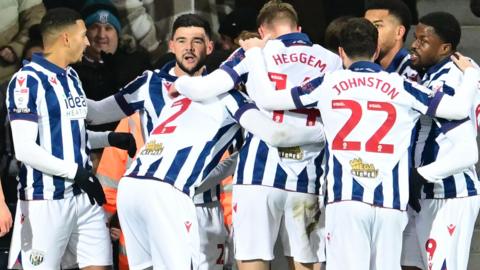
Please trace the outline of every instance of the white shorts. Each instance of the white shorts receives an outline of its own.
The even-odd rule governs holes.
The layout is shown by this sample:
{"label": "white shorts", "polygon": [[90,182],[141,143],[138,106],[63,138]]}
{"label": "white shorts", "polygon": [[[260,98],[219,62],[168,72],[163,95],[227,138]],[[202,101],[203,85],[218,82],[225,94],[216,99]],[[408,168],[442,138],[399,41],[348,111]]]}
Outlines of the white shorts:
{"label": "white shorts", "polygon": [[[105,214],[102,208],[97,205],[91,205],[87,195],[83,193],[79,195],[59,200],[46,200],[18,201],[15,223],[9,258],[9,268],[24,269],[50,269],[70,268],[92,266],[105,266],[112,265],[112,250],[110,236],[106,223]],[[18,257],[22,260],[17,262]]]}
{"label": "white shorts", "polygon": [[120,223],[125,239],[126,248],[130,270],[143,269],[153,266],[154,269],[175,269],[182,270],[197,269],[199,253],[198,224],[194,205],[192,199],[168,183],[152,180],[123,177],[118,185],[117,207]]}
{"label": "white shorts", "polygon": [[400,262],[402,246],[402,233],[407,223],[407,215],[405,211],[376,207],[365,203],[354,201],[343,201],[326,205],[326,227],[325,229],[327,261],[326,270],[362,270],[377,269],[400,270]]}
{"label": "white shorts", "polygon": [[225,247],[227,242],[228,236],[223,220],[223,213],[219,201],[215,201],[208,203],[195,205],[198,222],[199,238],[200,243],[199,266],[199,270],[222,270],[224,263]]}
{"label": "white shorts", "polygon": [[285,256],[292,257],[294,261],[302,263],[315,263],[319,261],[317,255],[320,246],[319,219],[319,204],[317,195],[295,192],[291,192],[266,186],[252,185],[234,185],[232,198],[233,212],[233,221],[235,256],[236,260],[249,260],[260,259],[266,261],[274,260],[274,246],[278,236],[282,242]]}
{"label": "white shorts", "polygon": [[460,270],[467,269],[471,240],[475,223],[480,207],[480,196],[473,196],[471,197],[448,199],[430,199],[420,200],[421,211],[414,216],[413,230],[417,234],[412,236],[412,233],[404,235],[404,244],[406,251],[402,263],[407,266],[413,262],[421,262],[420,266],[414,265],[420,268],[435,270],[447,269],[450,270]]}

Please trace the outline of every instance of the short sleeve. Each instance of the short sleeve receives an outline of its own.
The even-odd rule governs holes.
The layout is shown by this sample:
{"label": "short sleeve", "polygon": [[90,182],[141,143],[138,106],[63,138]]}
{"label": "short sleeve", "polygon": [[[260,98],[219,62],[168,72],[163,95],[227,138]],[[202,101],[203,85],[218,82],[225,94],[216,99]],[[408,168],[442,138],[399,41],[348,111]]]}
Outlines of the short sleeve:
{"label": "short sleeve", "polygon": [[37,101],[38,91],[40,84],[38,78],[30,73],[20,71],[13,77],[8,86],[7,91],[7,105],[10,121],[16,120],[18,119],[36,122],[38,121]]}
{"label": "short sleeve", "polygon": [[158,87],[156,91],[161,91],[161,79],[152,72],[150,71],[146,71],[135,79],[122,88],[119,92],[114,95],[115,99],[122,110],[126,115],[131,115],[140,109],[144,108],[144,103],[147,98],[149,91],[152,87]]}
{"label": "short sleeve", "polygon": [[229,113],[235,120],[235,121],[239,122],[241,117],[243,113],[250,109],[258,109],[256,105],[244,94],[239,91],[235,90],[231,90],[227,93],[223,94],[219,96],[220,101],[224,104],[226,108]]}

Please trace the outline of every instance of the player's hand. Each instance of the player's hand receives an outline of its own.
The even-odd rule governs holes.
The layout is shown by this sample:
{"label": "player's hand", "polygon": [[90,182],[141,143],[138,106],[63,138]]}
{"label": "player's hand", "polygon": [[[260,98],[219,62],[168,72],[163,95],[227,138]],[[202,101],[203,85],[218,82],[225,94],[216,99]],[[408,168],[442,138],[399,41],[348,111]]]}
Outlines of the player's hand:
{"label": "player's hand", "polygon": [[0,204],[0,237],[4,236],[5,235],[9,232],[11,228],[13,223],[11,213],[8,207],[4,201],[3,200]]}
{"label": "player's hand", "polygon": [[266,35],[263,39],[255,38],[257,37],[247,39],[245,40],[239,40],[240,46],[246,51],[249,49],[257,47],[262,48],[264,47],[267,42],[271,37],[270,35]]}
{"label": "player's hand", "polygon": [[86,192],[92,205],[95,205],[95,201],[100,207],[106,202],[106,198],[102,187],[97,177],[96,177],[89,171],[79,166],[77,170],[76,174],[74,178],[75,183],[77,184],[79,188]]}
{"label": "player's hand", "polygon": [[168,90],[168,94],[171,99],[172,97],[172,99],[177,97],[178,95],[179,97],[179,93],[176,87],[175,83],[173,83]]}
{"label": "player's hand", "polygon": [[115,241],[119,240],[121,234],[121,230],[118,228],[113,227],[111,228],[110,229],[110,235],[112,240]]}
{"label": "player's hand", "polygon": [[470,60],[470,59],[464,56],[460,53],[458,52],[456,52],[450,56],[451,59],[462,72],[466,70],[466,69],[470,67],[474,67],[474,66]]}
{"label": "player's hand", "polygon": [[128,154],[132,159],[135,155],[137,150],[134,136],[130,133],[126,132],[110,132],[108,135],[108,141],[110,145],[111,146],[119,148],[128,151]]}
{"label": "player's hand", "polygon": [[14,64],[17,59],[17,57],[15,53],[11,48],[7,46],[0,49],[0,58],[5,62],[9,64]]}
{"label": "player's hand", "polygon": [[412,168],[410,173],[409,190],[409,198],[408,205],[414,210],[418,213],[421,209],[421,206],[419,200],[422,188],[424,183],[426,182],[424,178],[418,173],[417,168]]}

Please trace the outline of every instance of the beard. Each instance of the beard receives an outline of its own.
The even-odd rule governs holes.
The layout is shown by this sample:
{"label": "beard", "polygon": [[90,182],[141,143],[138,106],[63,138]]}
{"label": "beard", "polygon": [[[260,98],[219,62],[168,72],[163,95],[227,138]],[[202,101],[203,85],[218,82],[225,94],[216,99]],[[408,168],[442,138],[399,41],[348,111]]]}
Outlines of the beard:
{"label": "beard", "polygon": [[176,62],[176,63],[181,70],[191,76],[192,76],[204,66],[206,61],[206,54],[200,54],[198,57],[198,61],[196,65],[193,67],[189,69],[182,64],[181,59],[180,61],[177,57]]}

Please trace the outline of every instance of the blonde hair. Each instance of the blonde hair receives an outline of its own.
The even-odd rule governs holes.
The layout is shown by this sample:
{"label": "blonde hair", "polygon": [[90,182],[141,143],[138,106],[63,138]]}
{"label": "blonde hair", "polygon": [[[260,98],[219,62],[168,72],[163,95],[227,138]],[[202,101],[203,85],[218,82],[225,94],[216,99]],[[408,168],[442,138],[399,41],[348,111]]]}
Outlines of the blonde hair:
{"label": "blonde hair", "polygon": [[297,13],[291,4],[283,2],[279,0],[271,0],[264,5],[261,9],[257,18],[257,26],[264,25],[271,25],[273,22],[282,21],[289,23],[293,27],[298,26],[298,17]]}

